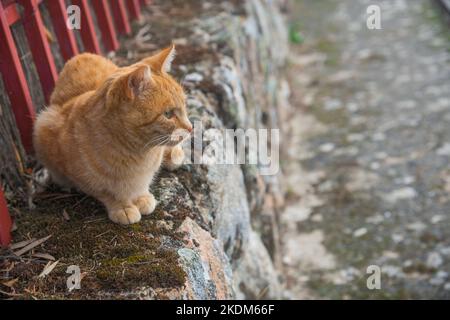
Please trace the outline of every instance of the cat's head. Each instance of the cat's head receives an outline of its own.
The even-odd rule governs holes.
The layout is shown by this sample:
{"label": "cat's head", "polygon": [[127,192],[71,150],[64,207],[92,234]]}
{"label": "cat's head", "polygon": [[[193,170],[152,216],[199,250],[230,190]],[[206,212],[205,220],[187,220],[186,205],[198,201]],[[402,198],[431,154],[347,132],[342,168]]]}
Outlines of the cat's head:
{"label": "cat's head", "polygon": [[192,129],[192,125],[187,116],[186,103],[186,97],[182,87],[168,73],[175,55],[175,48],[173,44],[155,55],[145,59],[129,67],[121,68],[115,76],[108,91],[106,104],[111,116],[119,117],[125,133],[130,138],[130,142],[145,148],[161,145],[166,146],[173,146],[179,143],[189,136]]}

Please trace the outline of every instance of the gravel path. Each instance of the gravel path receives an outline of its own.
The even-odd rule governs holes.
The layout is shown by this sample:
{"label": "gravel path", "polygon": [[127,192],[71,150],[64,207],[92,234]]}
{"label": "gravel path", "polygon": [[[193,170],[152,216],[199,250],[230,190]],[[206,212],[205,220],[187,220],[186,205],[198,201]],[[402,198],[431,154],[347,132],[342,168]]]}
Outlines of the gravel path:
{"label": "gravel path", "polygon": [[[298,0],[293,10],[292,20],[299,25],[305,40],[303,45],[295,48],[291,60],[293,100],[298,107],[293,126],[291,155],[293,162],[285,168],[289,175],[291,204],[282,217],[286,236],[283,242],[285,274],[290,293],[295,298],[450,298],[450,30],[442,23],[435,7],[427,0],[334,0],[320,1]],[[375,2],[381,6],[382,30],[369,30],[366,26],[366,7]],[[368,265],[380,266],[381,270],[381,290],[369,290],[366,285]]]}

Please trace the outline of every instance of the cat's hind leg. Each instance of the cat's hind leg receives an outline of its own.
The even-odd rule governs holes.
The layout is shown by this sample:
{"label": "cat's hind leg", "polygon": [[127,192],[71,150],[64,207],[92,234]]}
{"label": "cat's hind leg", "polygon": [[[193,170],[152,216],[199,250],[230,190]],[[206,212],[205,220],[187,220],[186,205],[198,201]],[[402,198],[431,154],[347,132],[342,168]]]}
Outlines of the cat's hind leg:
{"label": "cat's hind leg", "polygon": [[75,189],[75,187],[71,181],[67,178],[64,175],[60,174],[54,170],[52,170],[48,169],[48,170],[50,177],[50,181],[55,184],[59,186],[64,190],[69,191],[73,189]]}
{"label": "cat's hind leg", "polygon": [[35,183],[35,189],[37,193],[40,193],[47,189],[51,183],[51,177],[49,171],[44,167],[43,167],[38,170],[34,172],[33,173],[33,180]]}
{"label": "cat's hind leg", "polygon": [[62,188],[63,190],[68,192],[75,188],[73,184],[66,178],[62,175],[53,170],[44,167],[34,172],[33,178],[35,182],[36,188],[37,193],[43,192],[46,189],[52,184],[55,184]]}

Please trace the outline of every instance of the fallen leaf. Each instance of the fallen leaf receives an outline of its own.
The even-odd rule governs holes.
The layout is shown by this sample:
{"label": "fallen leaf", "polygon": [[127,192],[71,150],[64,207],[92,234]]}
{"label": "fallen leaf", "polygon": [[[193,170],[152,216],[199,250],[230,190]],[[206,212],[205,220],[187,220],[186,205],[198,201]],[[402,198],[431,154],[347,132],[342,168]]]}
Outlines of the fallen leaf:
{"label": "fallen leaf", "polygon": [[10,247],[11,250],[19,249],[26,246],[37,239],[34,238],[29,240],[25,240],[15,243],[11,244]]}
{"label": "fallen leaf", "polygon": [[36,240],[31,243],[27,245],[23,248],[13,253],[16,254],[14,255],[20,256],[25,253],[36,247],[40,245],[49,239],[52,235],[49,235],[49,236]]}
{"label": "fallen leaf", "polygon": [[35,253],[34,252],[33,257],[42,258],[48,260],[54,261],[55,259],[56,258],[51,255],[46,253]]}
{"label": "fallen leaf", "polygon": [[48,262],[41,273],[38,277],[41,278],[43,278],[52,272],[53,270],[59,262],[59,260],[52,263],[50,262]]}
{"label": "fallen leaf", "polygon": [[70,217],[66,210],[64,209],[62,214],[64,219],[67,221],[71,220],[70,219]]}
{"label": "fallen leaf", "polygon": [[14,278],[16,279],[12,279],[8,281],[2,282],[2,285],[6,286],[10,288],[12,288],[14,285],[19,279],[20,278]]}

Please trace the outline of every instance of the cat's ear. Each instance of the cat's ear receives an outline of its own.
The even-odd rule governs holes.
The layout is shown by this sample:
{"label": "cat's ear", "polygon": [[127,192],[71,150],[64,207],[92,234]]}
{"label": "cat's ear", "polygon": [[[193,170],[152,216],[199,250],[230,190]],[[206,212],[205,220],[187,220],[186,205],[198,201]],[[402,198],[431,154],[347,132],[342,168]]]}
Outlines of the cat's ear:
{"label": "cat's ear", "polygon": [[137,96],[138,96],[150,85],[151,81],[151,72],[150,67],[146,65],[143,65],[138,67],[134,70],[127,76],[126,87],[126,94],[128,98],[132,99]]}
{"label": "cat's ear", "polygon": [[155,70],[166,73],[170,72],[172,63],[175,57],[176,52],[174,43],[172,45],[164,49],[155,55],[150,57],[143,60],[144,63],[148,64]]}

